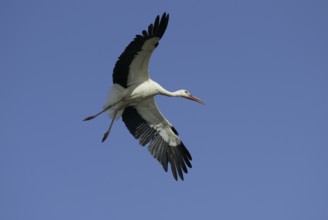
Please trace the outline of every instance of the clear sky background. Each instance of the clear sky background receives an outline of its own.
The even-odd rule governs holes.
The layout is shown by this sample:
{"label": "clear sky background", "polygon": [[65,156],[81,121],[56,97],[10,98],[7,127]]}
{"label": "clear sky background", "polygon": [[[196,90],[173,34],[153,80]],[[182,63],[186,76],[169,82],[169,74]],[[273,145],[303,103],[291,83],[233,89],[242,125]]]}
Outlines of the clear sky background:
{"label": "clear sky background", "polygon": [[[230,1],[143,1],[13,1],[1,0],[0,5],[0,99],[0,220],[141,219],[162,219],[287,220],[328,220],[328,97],[328,1]],[[99,111],[102,107],[112,82],[112,70],[118,57],[129,42],[163,12],[170,12],[170,22],[167,30],[152,58],[150,67],[151,77],[169,90],[186,89],[207,102],[205,106],[184,99],[161,97],[156,99],[162,112],[176,128],[193,157],[193,167],[183,181],[176,182],[170,173],[165,173],[160,164],[130,134],[121,120],[116,122],[107,141],[102,144],[101,139],[110,122],[106,114],[90,122],[81,122],[84,118]]]}

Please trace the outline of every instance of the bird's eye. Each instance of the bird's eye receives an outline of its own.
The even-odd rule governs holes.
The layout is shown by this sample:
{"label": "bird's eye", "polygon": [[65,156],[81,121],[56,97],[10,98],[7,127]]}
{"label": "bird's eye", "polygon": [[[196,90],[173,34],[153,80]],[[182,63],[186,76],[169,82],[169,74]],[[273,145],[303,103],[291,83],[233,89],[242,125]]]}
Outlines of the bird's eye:
{"label": "bird's eye", "polygon": [[190,94],[189,93],[186,89],[185,92],[186,94]]}

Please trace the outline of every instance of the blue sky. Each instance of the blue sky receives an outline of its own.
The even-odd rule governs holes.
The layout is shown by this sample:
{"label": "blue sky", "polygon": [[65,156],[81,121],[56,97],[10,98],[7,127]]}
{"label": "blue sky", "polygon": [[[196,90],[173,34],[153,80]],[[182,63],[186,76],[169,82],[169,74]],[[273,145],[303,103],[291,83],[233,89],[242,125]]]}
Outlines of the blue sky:
{"label": "blue sky", "polygon": [[[0,121],[0,219],[48,220],[83,219],[214,219],[289,220],[328,219],[328,116],[328,40],[328,1],[190,1],[186,2],[162,1],[4,1],[0,1],[0,98],[1,102]],[[130,41],[164,11],[170,12],[170,22],[167,30],[152,58],[150,67],[151,77],[169,90],[186,89],[206,102],[206,106],[176,98],[160,97],[156,99],[162,112],[176,128],[193,157],[193,167],[183,181],[176,182],[170,173],[165,173],[160,165],[130,134],[121,120],[116,122],[107,141],[102,144],[101,139],[109,124],[109,118],[104,115],[90,122],[81,122],[86,117],[101,110],[112,82],[112,70],[118,57]]]}

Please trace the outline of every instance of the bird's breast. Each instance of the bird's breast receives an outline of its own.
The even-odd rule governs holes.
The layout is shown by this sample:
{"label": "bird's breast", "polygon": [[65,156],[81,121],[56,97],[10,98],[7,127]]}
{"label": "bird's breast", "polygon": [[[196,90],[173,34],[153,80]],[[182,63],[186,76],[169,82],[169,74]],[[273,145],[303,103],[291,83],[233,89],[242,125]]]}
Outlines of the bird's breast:
{"label": "bird's breast", "polygon": [[130,100],[132,100],[136,101],[151,97],[156,96],[154,95],[158,94],[158,90],[156,86],[153,81],[152,81],[149,80],[142,83],[128,88],[129,89],[128,96]]}

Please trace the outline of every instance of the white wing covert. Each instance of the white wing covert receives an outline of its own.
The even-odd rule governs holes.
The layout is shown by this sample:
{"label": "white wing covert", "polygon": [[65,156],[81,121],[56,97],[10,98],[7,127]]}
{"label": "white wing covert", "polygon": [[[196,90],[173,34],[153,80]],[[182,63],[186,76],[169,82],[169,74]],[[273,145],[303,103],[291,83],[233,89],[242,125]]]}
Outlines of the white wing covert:
{"label": "white wing covert", "polygon": [[131,134],[137,139],[139,139],[139,143],[143,146],[149,143],[148,150],[162,165],[166,172],[168,169],[168,163],[170,164],[173,176],[177,180],[179,176],[183,181],[183,172],[188,174],[187,165],[190,169],[192,167],[191,162],[192,158],[189,152],[180,139],[177,132],[174,128],[163,116],[158,109],[156,104],[154,98],[149,98],[139,103],[134,107],[127,107],[124,111],[122,117],[123,120]]}
{"label": "white wing covert", "polygon": [[169,18],[169,14],[163,13],[162,17],[157,16],[154,23],[149,25],[147,30],[143,30],[141,35],[137,35],[134,39],[126,48],[119,58],[115,65],[113,72],[113,82],[121,85],[122,87],[126,88],[133,84],[143,82],[149,79],[148,68],[149,61],[152,54],[162,36],[163,36],[168,24]]}

